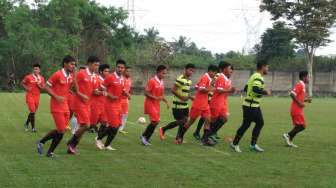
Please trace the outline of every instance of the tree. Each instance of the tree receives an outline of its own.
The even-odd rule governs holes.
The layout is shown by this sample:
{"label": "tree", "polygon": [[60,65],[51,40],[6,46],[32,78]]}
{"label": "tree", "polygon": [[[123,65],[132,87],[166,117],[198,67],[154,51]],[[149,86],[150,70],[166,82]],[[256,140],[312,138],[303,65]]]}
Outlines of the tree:
{"label": "tree", "polygon": [[295,53],[294,49],[295,47],[294,43],[293,42],[293,36],[290,29],[286,27],[284,22],[274,22],[273,27],[266,30],[261,37],[261,44],[257,46],[255,46],[255,51],[256,49],[257,53],[256,61],[267,62],[271,63],[275,59],[286,59],[293,58]]}
{"label": "tree", "polygon": [[287,21],[287,25],[291,28],[292,31],[297,44],[304,49],[307,62],[307,67],[309,74],[310,83],[309,84],[309,95],[312,96],[313,94],[313,64],[314,56],[316,49],[322,46],[326,46],[331,41],[328,39],[330,35],[330,28],[335,24],[336,16],[336,0],[267,0],[263,0],[260,6],[260,11],[268,11],[271,15],[273,20],[285,19]]}

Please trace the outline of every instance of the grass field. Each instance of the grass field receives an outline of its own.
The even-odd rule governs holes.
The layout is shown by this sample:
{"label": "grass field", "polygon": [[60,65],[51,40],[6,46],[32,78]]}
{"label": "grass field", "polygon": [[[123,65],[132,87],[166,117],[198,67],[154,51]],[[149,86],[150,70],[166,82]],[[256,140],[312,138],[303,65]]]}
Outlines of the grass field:
{"label": "grass field", "polygon": [[[38,133],[24,132],[23,126],[27,113],[24,101],[24,94],[16,94],[0,93],[1,106],[0,111],[0,187],[135,187],[260,187],[336,187],[336,135],[335,113],[336,99],[316,99],[306,109],[308,128],[305,132],[298,136],[295,143],[301,147],[296,149],[285,147],[281,135],[291,127],[291,123],[288,112],[290,98],[268,98],[264,100],[263,109],[265,124],[259,143],[266,151],[262,153],[250,152],[248,148],[251,133],[250,129],[246,134],[240,145],[243,153],[233,153],[224,141],[212,148],[202,146],[192,138],[190,130],[186,136],[187,143],[180,146],[174,145],[173,142],[176,130],[169,132],[165,142],[160,142],[157,131],[153,136],[152,147],[144,147],[139,144],[139,136],[145,127],[134,123],[143,111],[143,96],[133,97],[131,104],[129,122],[127,126],[128,135],[118,135],[113,144],[117,151],[98,151],[94,144],[94,134],[85,134],[78,148],[81,155],[75,156],[66,155],[65,141],[70,137],[69,132],[56,151],[57,159],[50,159],[38,156],[35,147],[35,141],[40,138],[49,130],[54,127],[49,110],[49,98],[46,94],[42,96],[41,105],[37,115],[37,123]],[[241,120],[240,98],[233,96],[230,100],[230,110],[231,114],[229,122],[220,132],[220,137],[233,136]],[[161,126],[173,119],[170,111],[163,109]]]}

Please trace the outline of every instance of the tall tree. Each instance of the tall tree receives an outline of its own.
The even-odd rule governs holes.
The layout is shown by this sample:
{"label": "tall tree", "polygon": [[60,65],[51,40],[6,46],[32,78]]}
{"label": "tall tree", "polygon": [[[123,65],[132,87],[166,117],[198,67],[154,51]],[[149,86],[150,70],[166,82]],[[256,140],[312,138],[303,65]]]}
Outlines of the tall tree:
{"label": "tall tree", "polygon": [[313,94],[313,62],[314,56],[316,49],[322,46],[326,46],[330,42],[329,38],[330,34],[330,28],[335,24],[336,16],[336,0],[267,0],[263,0],[260,6],[261,11],[268,11],[271,15],[273,20],[285,19],[292,30],[297,43],[304,49],[307,62],[307,67],[309,74],[309,79],[311,80],[309,86],[309,95],[312,96]]}

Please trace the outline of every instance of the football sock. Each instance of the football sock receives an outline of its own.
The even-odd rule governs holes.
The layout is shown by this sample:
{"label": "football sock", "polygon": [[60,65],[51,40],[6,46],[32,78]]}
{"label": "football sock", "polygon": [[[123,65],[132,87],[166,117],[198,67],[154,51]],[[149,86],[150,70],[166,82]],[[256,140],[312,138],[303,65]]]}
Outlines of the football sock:
{"label": "football sock", "polygon": [[62,139],[64,134],[62,133],[56,133],[55,137],[54,137],[47,153],[52,153],[58,145]]}
{"label": "football sock", "polygon": [[178,126],[178,125],[177,121],[173,121],[175,122],[172,122],[167,125],[163,127],[162,128],[164,132],[167,130],[172,129]]}
{"label": "football sock", "polygon": [[49,140],[54,138],[57,133],[57,130],[53,130],[51,131],[44,136],[39,142],[43,144],[44,144]]}
{"label": "football sock", "polygon": [[294,128],[287,134],[289,135],[291,142],[297,134],[305,129],[303,126],[294,126]]}
{"label": "football sock", "polygon": [[118,128],[115,128],[111,127],[109,128],[108,129],[108,136],[107,138],[104,146],[106,147],[110,145],[113,140],[118,132]]}

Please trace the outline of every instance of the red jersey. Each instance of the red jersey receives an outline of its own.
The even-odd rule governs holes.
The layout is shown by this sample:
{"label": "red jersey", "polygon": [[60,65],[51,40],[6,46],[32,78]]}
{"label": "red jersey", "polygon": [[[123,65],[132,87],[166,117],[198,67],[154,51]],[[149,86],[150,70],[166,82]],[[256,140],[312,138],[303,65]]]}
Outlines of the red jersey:
{"label": "red jersey", "polygon": [[[130,94],[130,92],[132,85],[132,80],[129,78],[125,78],[124,76],[124,90],[125,92]],[[121,99],[122,98],[124,100],[128,100],[128,97],[126,95],[122,95]]]}
{"label": "red jersey", "polygon": [[192,104],[192,108],[196,108],[199,109],[204,110],[209,108],[208,97],[208,93],[210,92],[203,93],[198,90],[202,89],[209,88],[211,87],[211,83],[212,79],[211,78],[208,74],[209,73],[205,73],[200,79],[198,83],[197,83],[195,87],[197,90],[195,95],[195,99],[194,99]]}
{"label": "red jersey", "polygon": [[228,93],[220,93],[217,91],[222,90],[227,90],[231,89],[231,80],[226,77],[223,73],[221,73],[215,82],[214,87],[215,90],[212,98],[211,99],[210,104],[211,108],[220,108],[224,107],[226,110],[228,105],[227,102]]}
{"label": "red jersey", "polygon": [[118,97],[118,98],[114,100],[107,98],[106,106],[107,105],[109,105],[109,107],[113,107],[120,108],[121,106],[121,98],[123,94],[124,86],[124,80],[122,76],[120,76],[115,72],[111,74],[105,79],[103,83],[103,87],[105,87],[108,93],[111,95]]}
{"label": "red jersey", "polygon": [[[299,81],[295,86],[291,92],[291,93],[295,95],[296,98],[299,102],[304,103],[306,94],[305,83],[303,81]],[[291,113],[294,114],[299,114],[303,112],[303,108],[298,105],[294,100],[292,100],[291,107]]]}
{"label": "red jersey", "polygon": [[[156,76],[152,78],[147,82],[147,84],[145,90],[151,94],[152,95],[156,97],[162,97],[164,94],[164,84],[162,80],[161,80]],[[148,97],[146,95],[145,100],[145,106],[161,107],[160,106],[160,100],[156,100]]]}
{"label": "red jersey", "polygon": [[75,95],[74,100],[74,109],[87,108],[89,104],[90,106],[90,101],[93,94],[94,85],[96,81],[96,77],[95,74],[90,72],[88,68],[84,69],[86,70],[80,70],[76,75],[76,79],[78,86],[78,91],[85,95],[90,99],[88,101],[84,101],[78,94]]}
{"label": "red jersey", "polygon": [[22,82],[31,90],[27,91],[26,95],[32,95],[30,96],[36,95],[34,96],[38,95],[39,97],[40,93],[40,87],[39,89],[38,85],[42,87],[44,86],[45,82],[45,80],[43,76],[39,75],[30,74],[25,76]]}
{"label": "red jersey", "polygon": [[61,69],[53,74],[49,79],[47,82],[48,86],[50,86],[52,91],[56,94],[55,95],[64,97],[64,101],[62,102],[58,102],[55,98],[51,97],[50,105],[51,111],[52,112],[69,112],[69,108],[67,98],[69,95],[69,91],[72,85],[73,81],[71,74],[67,74],[65,70]]}
{"label": "red jersey", "polygon": [[[106,100],[106,96],[105,96],[101,94],[102,95],[97,95],[93,94],[92,97],[91,102],[91,106],[94,106],[99,108],[103,108]],[[97,76],[96,81],[94,85],[94,90],[99,90],[99,89],[104,87],[103,85],[104,79],[101,75]]]}

